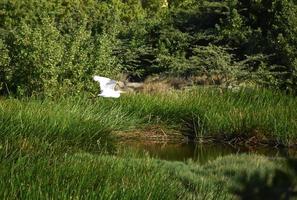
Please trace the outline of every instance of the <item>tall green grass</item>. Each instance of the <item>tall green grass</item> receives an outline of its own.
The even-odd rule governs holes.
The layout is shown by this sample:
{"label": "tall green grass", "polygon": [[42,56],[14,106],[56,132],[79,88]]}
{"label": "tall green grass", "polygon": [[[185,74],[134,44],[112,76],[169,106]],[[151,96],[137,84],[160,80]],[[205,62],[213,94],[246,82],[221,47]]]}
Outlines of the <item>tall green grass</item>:
{"label": "tall green grass", "polygon": [[297,102],[296,97],[284,95],[280,93],[266,90],[244,90],[236,92],[228,91],[221,92],[217,89],[203,88],[199,88],[189,91],[180,91],[151,95],[147,94],[125,95],[118,99],[91,99],[84,97],[72,97],[56,100],[19,100],[13,99],[1,100],[0,109],[0,138],[33,137],[48,141],[63,140],[71,143],[96,145],[96,141],[105,143],[111,139],[111,132],[118,130],[123,130],[139,128],[152,124],[161,124],[178,130],[194,138],[212,137],[222,138],[251,137],[255,136],[259,139],[289,146],[297,143]]}
{"label": "tall green grass", "polygon": [[297,143],[297,101],[296,97],[285,95],[281,93],[265,90],[243,90],[235,92],[229,91],[221,91],[217,89],[212,89],[199,88],[186,92],[182,91],[166,94],[146,95],[140,94],[122,98],[119,103],[122,106],[130,113],[134,113],[141,118],[143,118],[148,122],[154,123],[163,122],[171,126],[187,132],[191,137],[206,137],[210,136],[217,137],[223,136],[232,138],[242,136],[250,137],[255,136],[267,140],[272,140],[277,144],[291,145]]}

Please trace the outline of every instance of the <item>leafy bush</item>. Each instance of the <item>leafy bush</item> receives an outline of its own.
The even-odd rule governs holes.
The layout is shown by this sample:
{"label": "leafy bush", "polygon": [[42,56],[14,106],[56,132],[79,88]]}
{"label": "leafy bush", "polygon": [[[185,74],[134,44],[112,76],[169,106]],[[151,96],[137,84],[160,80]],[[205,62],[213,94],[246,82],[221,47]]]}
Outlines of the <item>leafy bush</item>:
{"label": "leafy bush", "polygon": [[48,92],[48,88],[57,87],[58,67],[62,60],[63,52],[63,45],[59,39],[59,31],[46,19],[39,27],[33,28],[26,24],[22,24],[17,31],[13,34],[14,40],[11,46],[13,53],[12,62],[14,66],[13,69],[13,75],[10,81],[10,85],[17,94],[24,95],[30,95],[42,92]]}

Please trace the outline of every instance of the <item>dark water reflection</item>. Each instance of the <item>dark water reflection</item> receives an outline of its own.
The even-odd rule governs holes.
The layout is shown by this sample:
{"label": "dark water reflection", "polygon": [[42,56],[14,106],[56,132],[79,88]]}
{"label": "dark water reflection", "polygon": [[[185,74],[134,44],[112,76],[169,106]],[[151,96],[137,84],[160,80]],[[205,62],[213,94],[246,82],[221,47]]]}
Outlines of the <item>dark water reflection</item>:
{"label": "dark water reflection", "polygon": [[292,150],[285,148],[263,147],[247,147],[239,146],[235,147],[227,144],[206,144],[184,143],[156,143],[152,142],[132,141],[119,142],[121,148],[128,148],[139,152],[144,151],[153,157],[168,160],[184,161],[190,159],[194,160],[200,163],[204,163],[210,160],[213,160],[220,156],[223,156],[231,154],[237,154],[246,153],[262,155],[274,157],[278,156],[283,157],[291,156],[296,157],[296,150]]}

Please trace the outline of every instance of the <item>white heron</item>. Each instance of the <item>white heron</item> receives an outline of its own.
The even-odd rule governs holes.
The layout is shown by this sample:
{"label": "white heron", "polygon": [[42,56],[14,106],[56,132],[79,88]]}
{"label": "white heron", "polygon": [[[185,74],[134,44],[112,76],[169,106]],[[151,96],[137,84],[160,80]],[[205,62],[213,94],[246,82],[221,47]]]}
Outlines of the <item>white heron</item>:
{"label": "white heron", "polygon": [[94,75],[96,76],[93,77],[94,81],[95,81],[99,82],[100,88],[100,94],[98,94],[98,96],[107,97],[115,98],[119,98],[121,93],[125,93],[124,92],[119,90],[115,90],[115,86],[117,85],[117,81],[104,77]]}

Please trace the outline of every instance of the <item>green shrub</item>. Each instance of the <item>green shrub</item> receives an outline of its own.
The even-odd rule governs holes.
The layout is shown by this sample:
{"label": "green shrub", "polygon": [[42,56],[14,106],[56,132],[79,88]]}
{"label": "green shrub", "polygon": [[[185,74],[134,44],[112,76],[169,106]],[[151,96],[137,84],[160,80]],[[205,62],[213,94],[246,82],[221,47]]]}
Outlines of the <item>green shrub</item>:
{"label": "green shrub", "polygon": [[44,20],[41,26],[34,28],[31,27],[26,24],[22,24],[14,34],[14,42],[12,46],[13,55],[12,59],[13,67],[13,73],[10,86],[14,89],[17,94],[24,95],[31,95],[41,93],[49,93],[50,88],[58,87],[57,86],[58,67],[62,61],[63,51],[63,45],[59,39],[60,35],[58,31],[49,20]]}

